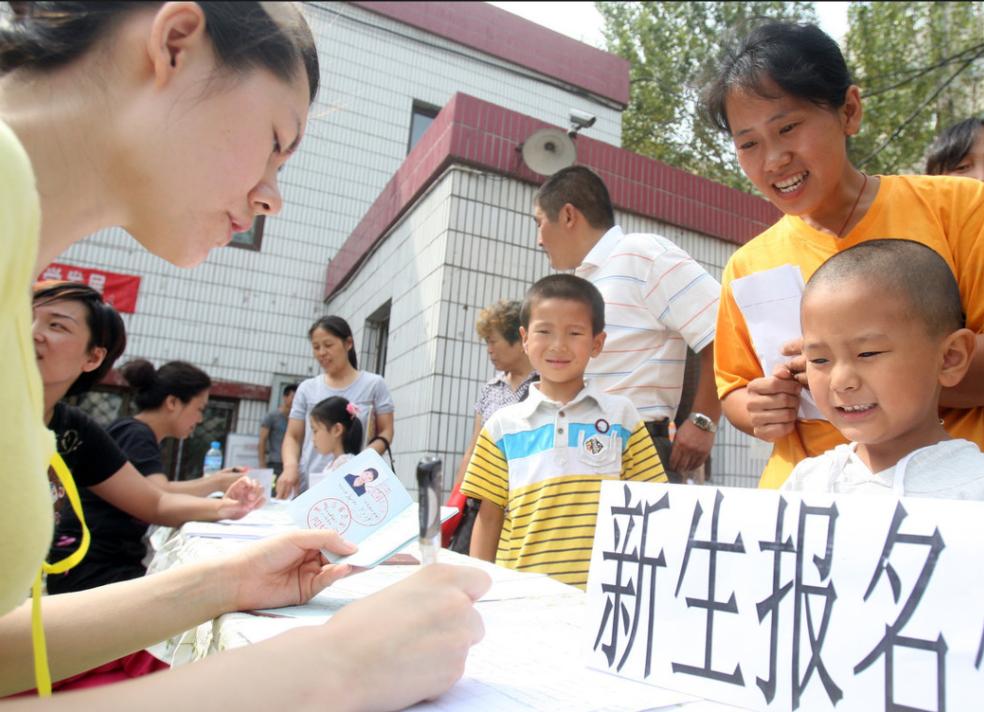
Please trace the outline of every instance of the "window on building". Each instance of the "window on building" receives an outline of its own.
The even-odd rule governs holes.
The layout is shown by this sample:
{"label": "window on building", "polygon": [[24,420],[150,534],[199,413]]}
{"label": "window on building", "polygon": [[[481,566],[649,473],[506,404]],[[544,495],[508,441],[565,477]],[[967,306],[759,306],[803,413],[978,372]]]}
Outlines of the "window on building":
{"label": "window on building", "polygon": [[384,303],[366,319],[360,366],[365,370],[384,376],[387,354],[391,303],[391,299]]}
{"label": "window on building", "polygon": [[407,153],[411,151],[429,127],[440,111],[440,107],[414,100],[413,104]]}
{"label": "window on building", "polygon": [[255,219],[251,228],[247,231],[239,233],[234,233],[229,246],[255,251],[260,251],[265,223],[265,215],[259,215]]}

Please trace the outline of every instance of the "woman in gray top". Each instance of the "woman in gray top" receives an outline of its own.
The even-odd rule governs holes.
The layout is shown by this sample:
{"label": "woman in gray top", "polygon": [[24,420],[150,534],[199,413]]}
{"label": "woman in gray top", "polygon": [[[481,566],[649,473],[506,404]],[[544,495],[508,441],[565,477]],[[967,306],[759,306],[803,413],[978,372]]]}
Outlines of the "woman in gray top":
{"label": "woman in gray top", "polygon": [[317,320],[308,331],[314,355],[324,373],[301,382],[295,394],[282,447],[283,473],[277,478],[276,492],[277,498],[289,498],[307,489],[308,473],[321,471],[330,464],[331,456],[320,455],[313,447],[309,418],[310,412],[318,402],[332,396],[340,396],[355,404],[365,432],[373,433],[367,445],[382,454],[388,449],[393,438],[394,422],[394,405],[391,395],[381,376],[358,369],[351,328],[345,320],[337,316],[326,316]]}

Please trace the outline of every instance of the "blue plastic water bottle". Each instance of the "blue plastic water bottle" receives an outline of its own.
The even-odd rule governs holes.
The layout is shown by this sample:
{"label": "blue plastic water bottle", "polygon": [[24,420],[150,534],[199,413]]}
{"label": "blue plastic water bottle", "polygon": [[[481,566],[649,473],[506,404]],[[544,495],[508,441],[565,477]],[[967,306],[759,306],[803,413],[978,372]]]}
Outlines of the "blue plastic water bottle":
{"label": "blue plastic water bottle", "polygon": [[209,450],[206,453],[204,458],[203,471],[205,475],[208,475],[217,472],[222,469],[223,457],[220,441],[211,441]]}

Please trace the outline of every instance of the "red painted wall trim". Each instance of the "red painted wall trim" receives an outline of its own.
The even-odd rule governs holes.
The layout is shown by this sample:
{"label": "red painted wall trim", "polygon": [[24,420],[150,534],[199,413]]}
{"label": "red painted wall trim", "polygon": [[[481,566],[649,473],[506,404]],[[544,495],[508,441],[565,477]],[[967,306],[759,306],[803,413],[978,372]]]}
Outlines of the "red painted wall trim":
{"label": "red painted wall trim", "polygon": [[389,18],[577,87],[627,106],[629,99],[629,64],[627,60],[548,29],[506,11],[483,2],[374,2],[350,2],[361,9]]}
{"label": "red painted wall trim", "polygon": [[[244,400],[256,400],[268,402],[271,394],[271,388],[267,386],[236,382],[213,380],[213,384],[210,390],[210,395],[214,396]],[[121,375],[118,369],[114,368],[109,371],[99,384],[103,385],[128,388],[128,384]]]}
{"label": "red painted wall trim", "polygon": [[[468,165],[538,185],[545,179],[529,170],[522,161],[518,148],[529,135],[549,124],[458,92],[450,99],[327,267],[325,299],[340,289],[381,239],[431,183],[452,163]],[[781,214],[767,201],[651,159],[582,135],[577,140],[577,162],[598,172],[606,184],[616,208],[741,245],[775,222]]]}

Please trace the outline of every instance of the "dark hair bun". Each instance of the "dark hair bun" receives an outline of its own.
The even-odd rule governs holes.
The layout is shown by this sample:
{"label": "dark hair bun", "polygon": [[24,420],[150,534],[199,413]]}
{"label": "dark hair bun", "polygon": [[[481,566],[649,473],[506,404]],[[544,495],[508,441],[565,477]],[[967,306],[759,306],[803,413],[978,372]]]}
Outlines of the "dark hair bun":
{"label": "dark hair bun", "polygon": [[127,383],[135,389],[139,391],[150,390],[158,379],[156,370],[152,363],[144,359],[139,359],[130,362],[121,367],[120,373]]}

